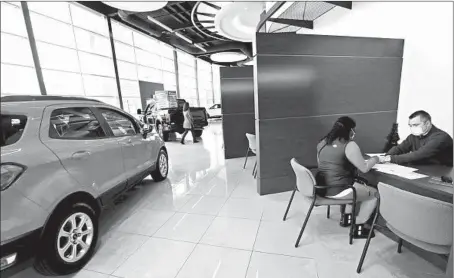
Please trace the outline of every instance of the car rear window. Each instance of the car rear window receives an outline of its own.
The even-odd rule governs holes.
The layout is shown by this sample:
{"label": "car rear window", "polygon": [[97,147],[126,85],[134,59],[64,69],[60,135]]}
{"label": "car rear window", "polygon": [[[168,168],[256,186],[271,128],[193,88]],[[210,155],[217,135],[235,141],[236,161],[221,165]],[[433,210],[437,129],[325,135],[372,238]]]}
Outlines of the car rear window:
{"label": "car rear window", "polygon": [[56,139],[70,139],[74,140],[81,139],[93,139],[106,137],[106,135],[103,129],[93,113],[90,109],[85,107],[77,108],[72,107],[68,108],[57,109],[51,112],[49,137]]}
{"label": "car rear window", "polygon": [[27,122],[27,117],[24,115],[3,115],[2,113],[1,118],[0,143],[2,147],[14,144],[21,138]]}

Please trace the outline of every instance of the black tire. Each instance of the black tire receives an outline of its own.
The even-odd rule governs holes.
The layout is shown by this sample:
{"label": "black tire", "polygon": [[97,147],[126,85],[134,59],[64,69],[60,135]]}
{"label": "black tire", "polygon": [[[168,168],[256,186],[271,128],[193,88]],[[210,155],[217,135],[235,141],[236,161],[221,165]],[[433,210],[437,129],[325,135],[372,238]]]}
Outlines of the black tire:
{"label": "black tire", "polygon": [[195,129],[194,134],[196,137],[196,138],[200,138],[202,136],[203,130],[196,130]]}
{"label": "black tire", "polygon": [[[82,203],[77,203],[75,204],[70,204],[62,209],[60,207],[51,218],[45,228],[43,236],[40,243],[40,247],[36,259],[34,266],[38,272],[44,275],[65,275],[73,273],[83,268],[92,257],[95,250],[98,238],[98,217],[93,209],[88,204]],[[59,231],[66,220],[76,213],[82,213],[89,217],[93,225],[93,236],[87,252],[78,260],[74,262],[68,262],[62,259],[58,251],[58,244],[61,244],[58,238]],[[88,236],[81,236],[82,239],[87,239]]]}
{"label": "black tire", "polygon": [[[168,174],[168,156],[165,150],[163,149],[161,149],[158,156],[156,164],[156,168],[151,173],[151,175],[154,181],[157,182],[162,181],[166,179]],[[161,157],[164,156],[165,158],[166,168],[164,172],[162,174],[160,166]]]}
{"label": "black tire", "polygon": [[163,132],[163,134],[162,139],[166,142],[170,141],[169,140],[170,133],[168,132]]}

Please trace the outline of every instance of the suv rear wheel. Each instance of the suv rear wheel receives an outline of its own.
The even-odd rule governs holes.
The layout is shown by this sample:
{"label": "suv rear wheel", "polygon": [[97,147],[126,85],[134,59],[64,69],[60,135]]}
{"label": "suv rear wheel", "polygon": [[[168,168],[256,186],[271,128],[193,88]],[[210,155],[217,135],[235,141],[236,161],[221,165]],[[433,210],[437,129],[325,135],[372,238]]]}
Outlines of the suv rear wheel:
{"label": "suv rear wheel", "polygon": [[158,182],[163,180],[167,178],[168,170],[168,157],[166,151],[162,148],[159,153],[158,158],[156,164],[156,169],[150,173],[154,181]]}
{"label": "suv rear wheel", "polygon": [[66,275],[80,270],[91,258],[95,249],[98,237],[98,218],[93,210],[88,204],[82,203],[76,203],[61,211],[53,215],[46,227],[43,237],[40,250],[35,265],[36,270],[42,274],[47,275]]}

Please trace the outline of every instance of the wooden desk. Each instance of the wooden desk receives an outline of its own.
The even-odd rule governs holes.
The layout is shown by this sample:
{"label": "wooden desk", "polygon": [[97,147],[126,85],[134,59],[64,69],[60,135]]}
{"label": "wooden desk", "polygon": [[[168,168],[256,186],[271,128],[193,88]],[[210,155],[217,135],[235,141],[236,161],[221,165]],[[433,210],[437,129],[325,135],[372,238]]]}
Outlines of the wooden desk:
{"label": "wooden desk", "polygon": [[453,197],[454,187],[448,184],[444,185],[435,184],[428,181],[433,177],[439,178],[442,176],[447,176],[454,177],[454,168],[440,165],[411,165],[410,167],[419,169],[415,172],[427,175],[428,177],[420,179],[410,180],[401,177],[372,170],[368,173],[361,175],[365,178],[373,185],[377,185],[379,181],[413,193],[443,201],[453,203]]}

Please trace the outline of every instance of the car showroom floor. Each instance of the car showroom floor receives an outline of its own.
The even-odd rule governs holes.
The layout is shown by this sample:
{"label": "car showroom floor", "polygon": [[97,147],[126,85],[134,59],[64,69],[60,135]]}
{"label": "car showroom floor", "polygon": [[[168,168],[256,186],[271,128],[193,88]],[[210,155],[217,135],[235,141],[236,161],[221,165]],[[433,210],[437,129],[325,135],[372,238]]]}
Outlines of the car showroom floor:
{"label": "car showroom floor", "polygon": [[[102,216],[100,238],[97,251],[85,269],[67,277],[82,278],[111,278],[115,277],[140,278],[212,278],[216,277],[281,278],[305,277],[324,278],[364,277],[371,278],[406,277],[410,278],[442,277],[442,271],[404,248],[402,254],[397,254],[397,244],[378,233],[372,242],[361,275],[357,275],[355,271],[365,240],[356,240],[351,247],[348,243],[348,229],[338,226],[339,213],[337,208],[332,209],[332,218],[327,220],[325,208],[315,209],[307,227],[299,248],[295,248],[294,244],[310,203],[297,196],[294,202],[287,221],[281,221],[291,193],[260,196],[256,193],[256,185],[251,173],[255,158],[251,158],[246,169],[242,169],[244,158],[224,160],[223,154],[222,129],[219,122],[215,122],[206,130],[200,143],[194,144],[189,139],[186,146],[174,141],[167,143],[171,163],[169,177],[165,182],[156,183],[148,179],[127,194]],[[42,277],[29,267],[13,277],[18,278]]]}

